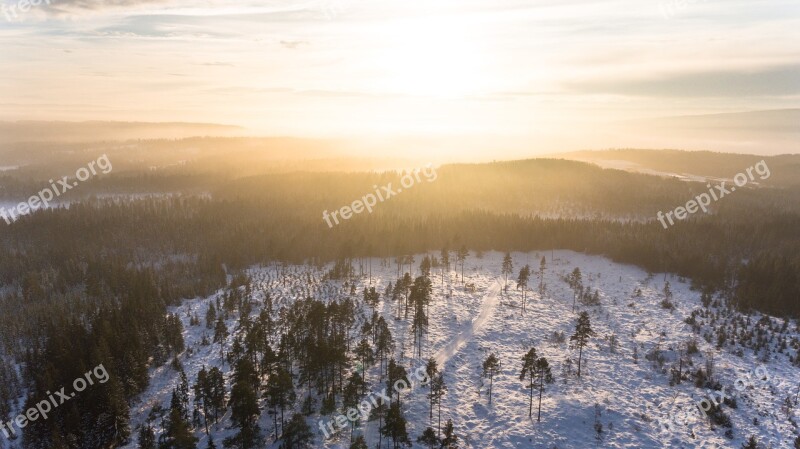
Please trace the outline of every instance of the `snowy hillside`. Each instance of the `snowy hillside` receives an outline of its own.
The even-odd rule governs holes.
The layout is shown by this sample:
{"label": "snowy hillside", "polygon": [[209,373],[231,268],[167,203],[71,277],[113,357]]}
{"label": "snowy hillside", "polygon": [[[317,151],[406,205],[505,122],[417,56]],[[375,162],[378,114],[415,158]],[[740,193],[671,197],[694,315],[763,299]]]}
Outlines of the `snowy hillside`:
{"label": "snowy hillside", "polygon": [[[717,295],[710,299],[691,289],[690,281],[614,263],[605,258],[564,251],[551,253],[512,253],[514,269],[504,293],[503,254],[495,252],[467,257],[462,285],[460,264],[452,263],[448,272],[435,264],[431,274],[433,293],[428,312],[430,326],[422,346],[422,358],[416,357],[410,319],[395,319],[400,307],[385,292],[388,285],[397,281],[398,269],[393,260],[371,259],[371,283],[366,259],[355,284],[322,279],[331,266],[258,267],[249,270],[253,317],[258,316],[267,294],[271,295],[273,316],[278,319],[281,307],[306,296],[331,301],[352,295],[362,313],[352,329],[358,342],[362,324],[373,312],[361,297],[365,286],[374,286],[381,295],[377,310],[387,322],[396,343],[394,356],[411,374],[433,356],[443,369],[447,392],[441,405],[442,422],[452,418],[461,448],[650,448],[741,447],[752,434],[766,447],[794,449],[798,419],[797,394],[800,380],[798,323],[732,312]],[[186,349],[179,358],[191,386],[202,367],[218,366],[225,373],[226,387],[230,389],[232,368],[221,356],[219,343],[209,343],[215,332],[206,326],[206,310],[224,294],[223,290],[208,298],[190,300],[172,311],[182,319]],[[145,422],[155,405],[167,410],[179,376],[171,363],[152,369],[151,386],[131,407],[132,442],[126,447],[137,448],[138,427]],[[538,389],[533,400],[533,419],[528,417],[529,389],[520,377],[522,358],[532,346],[549,361],[555,382],[545,385],[541,406],[541,422],[537,422]],[[425,447],[415,441],[428,426],[437,429],[437,416],[429,423],[428,389],[420,385],[403,395],[402,406],[414,447]],[[319,416],[321,398],[315,398],[314,412],[306,419],[315,437],[313,447],[348,448],[351,434],[349,426],[326,441],[319,421],[329,422],[343,409],[338,398],[335,414]],[[595,335],[582,352],[581,377],[577,377],[578,349],[570,344],[579,311],[588,312]],[[716,402],[721,393],[705,387],[723,388],[727,399],[717,409],[729,417],[731,426],[709,424],[695,404],[710,396]],[[592,305],[576,300],[573,310],[574,291],[566,280],[576,267],[580,269],[589,304],[596,293],[600,304]],[[259,423],[269,447],[277,448],[270,409],[261,398]],[[481,364],[493,352],[500,361],[500,372],[494,377],[491,406],[488,401],[489,380],[482,378]],[[209,428],[217,446],[232,434],[229,408],[224,418]],[[522,307],[523,292],[516,288],[517,273],[527,263],[531,268],[524,313]],[[223,347],[229,352],[240,329],[240,318],[234,313],[226,321],[229,334]],[[370,421],[354,431],[365,434],[369,448],[378,444],[378,421]],[[383,392],[377,363],[366,372],[367,392]],[[297,399],[290,409],[299,413],[309,390],[296,383]],[[415,255],[414,263],[401,267],[413,277],[421,275],[419,265],[425,255]],[[203,426],[194,429],[201,449],[208,445]],[[544,294],[540,294],[539,267],[544,256]],[[696,381],[699,369],[709,378],[707,383]],[[161,418],[150,420],[159,435]],[[665,298],[665,278],[672,298]],[[670,415],[674,418],[668,429],[663,426]],[[269,340],[277,346],[277,332]]]}

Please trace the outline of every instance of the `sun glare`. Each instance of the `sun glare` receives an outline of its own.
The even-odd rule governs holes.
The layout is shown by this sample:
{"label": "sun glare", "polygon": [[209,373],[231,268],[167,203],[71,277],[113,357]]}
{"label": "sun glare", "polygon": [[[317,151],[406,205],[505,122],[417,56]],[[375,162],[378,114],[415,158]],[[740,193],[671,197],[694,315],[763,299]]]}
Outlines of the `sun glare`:
{"label": "sun glare", "polygon": [[410,95],[446,97],[458,97],[477,94],[486,88],[487,80],[483,73],[481,48],[475,38],[475,31],[469,29],[466,23],[453,20],[444,20],[440,18],[427,18],[401,22],[384,30],[385,41],[381,54],[377,56],[373,66],[379,70],[378,88],[393,93]]}

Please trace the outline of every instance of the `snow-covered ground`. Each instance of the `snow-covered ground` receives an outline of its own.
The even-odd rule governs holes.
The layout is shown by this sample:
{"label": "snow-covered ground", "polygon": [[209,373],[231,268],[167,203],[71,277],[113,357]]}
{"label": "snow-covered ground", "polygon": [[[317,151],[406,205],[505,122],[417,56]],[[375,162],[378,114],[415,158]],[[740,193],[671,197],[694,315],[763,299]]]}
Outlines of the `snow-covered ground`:
{"label": "snow-covered ground", "polygon": [[[787,355],[796,351],[773,352],[765,366],[771,382],[755,381],[737,397],[737,407],[721,406],[733,423],[733,439],[726,438],[724,428],[712,429],[706,420],[692,417],[687,424],[663,430],[656,420],[689,407],[709,394],[689,380],[671,387],[669,370],[689,341],[696,340],[699,352],[684,356],[683,370],[697,371],[713,357],[716,379],[732,393],[735,380],[758,368],[763,354],[727,345],[717,350],[716,339],[705,340],[684,320],[701,307],[700,293],[690,289],[689,282],[670,275],[650,274],[636,267],[614,263],[605,258],[566,251],[536,253],[513,253],[515,280],[520,268],[528,263],[532,271],[524,314],[521,307],[522,294],[510,278],[508,291],[503,293],[501,269],[503,254],[494,252],[468,257],[464,271],[465,283],[475,284],[475,292],[466,291],[462,283],[460,265],[443,274],[441,268],[433,268],[433,298],[429,310],[430,324],[421,359],[416,359],[408,320],[395,320],[396,305],[382,294],[389,282],[396,281],[397,267],[387,259],[372,259],[372,283],[382,295],[379,310],[391,328],[397,347],[395,357],[411,372],[432,356],[443,364],[448,392],[442,404],[442,420],[453,419],[462,448],[650,448],[739,447],[753,433],[765,446],[772,439],[774,448],[792,448],[796,430],[789,420],[800,418],[795,411],[782,407],[785,397],[795,397],[800,379],[800,370],[789,362]],[[254,267],[250,271],[256,301],[269,291],[278,310],[283,302],[310,294],[318,299],[349,295],[339,282],[321,281],[324,271],[306,266],[290,266],[279,275],[274,267]],[[183,319],[187,351],[180,357],[191,385],[201,367],[222,366],[229,377],[230,367],[220,359],[219,345],[200,345],[204,334],[210,339],[213,333],[204,326],[205,311],[216,296],[188,301],[173,310]],[[547,385],[543,397],[541,422],[536,422],[536,397],[534,401],[534,420],[528,418],[528,390],[519,378],[523,356],[531,346],[549,360],[556,382]],[[131,407],[133,429],[145,420],[153,405],[169,406],[170,394],[177,382],[177,374],[168,364],[153,370],[150,389]],[[419,387],[405,396],[403,406],[413,442],[429,424],[427,390]],[[576,377],[578,350],[570,346],[569,337],[574,333],[577,311],[588,311],[596,335],[583,351],[582,377]],[[600,294],[600,306],[573,306],[573,292],[563,279],[577,266],[583,273],[583,285]],[[314,447],[349,448],[349,428],[325,442],[317,422],[333,418],[314,414],[307,421],[317,436]],[[491,352],[501,361],[501,372],[494,378],[493,403],[488,405],[487,386],[481,378],[481,364]],[[212,429],[217,444],[232,433],[228,416]],[[665,277],[674,295],[674,311],[661,307]],[[377,422],[370,422],[361,428],[372,448],[377,442]],[[546,257],[545,294],[539,295],[539,260]],[[260,423],[271,445],[272,420],[264,408]],[[381,392],[384,385],[376,385],[378,367],[373,367],[366,377],[372,391]],[[359,278],[356,297],[366,313],[369,307],[360,303],[361,292],[370,282],[366,276]],[[797,342],[799,335],[794,323],[789,323],[787,334]],[[659,353],[665,361],[662,367],[645,356]],[[418,266],[424,255],[416,255],[411,276],[419,275]],[[198,430],[199,448],[206,448],[205,434]],[[232,331],[236,329],[237,317],[231,317],[227,324]],[[200,316],[200,326],[190,326],[192,315]],[[701,334],[714,326],[702,320]],[[310,277],[313,289],[304,288]],[[762,317],[752,316],[752,324]]]}

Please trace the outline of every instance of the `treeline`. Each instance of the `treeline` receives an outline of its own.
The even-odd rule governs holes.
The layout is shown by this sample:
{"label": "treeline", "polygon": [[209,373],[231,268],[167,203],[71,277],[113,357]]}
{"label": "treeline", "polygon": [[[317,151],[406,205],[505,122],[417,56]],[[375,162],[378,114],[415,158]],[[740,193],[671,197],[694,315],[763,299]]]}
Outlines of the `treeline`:
{"label": "treeline", "polygon": [[[214,193],[214,198],[172,197],[134,201],[89,201],[24,217],[0,231],[0,292],[3,377],[10,381],[0,392],[0,412],[10,413],[8,403],[27,389],[29,403],[70,382],[101,362],[115,379],[73,400],[49,420],[32,424],[28,448],[93,448],[124,440],[129,433],[126,403],[147,385],[147,367],[164,362],[181,349],[176,319],[167,316],[166,306],[190,297],[205,296],[227,284],[225,275],[261,262],[317,263],[363,257],[390,257],[449,249],[517,251],[564,249],[605,255],[618,262],[631,263],[653,271],[669,271],[693,279],[698,288],[720,291],[740,307],[782,316],[800,317],[800,298],[797,194],[788,190],[745,190],[721,201],[715,214],[683,222],[665,231],[659,224],[598,218],[542,219],[530,212],[560,204],[573,208],[581,201],[598,210],[641,213],[649,208],[670,208],[685,202],[697,186],[558,161],[524,162],[481,166],[453,166],[439,171],[436,182],[421,181],[400,195],[378,205],[372,214],[363,213],[330,229],[322,219],[322,211],[337,209],[373,191],[372,184],[400,183],[398,174],[298,174],[242,180]],[[316,384],[322,379],[322,391],[347,386],[340,377],[342,366],[332,362],[324,368],[305,366],[306,380]],[[17,385],[11,360],[24,362],[24,377]],[[567,169],[579,176],[561,180],[554,174]],[[341,345],[342,340],[332,335],[328,343]],[[421,318],[416,325],[421,331],[427,324]]]}

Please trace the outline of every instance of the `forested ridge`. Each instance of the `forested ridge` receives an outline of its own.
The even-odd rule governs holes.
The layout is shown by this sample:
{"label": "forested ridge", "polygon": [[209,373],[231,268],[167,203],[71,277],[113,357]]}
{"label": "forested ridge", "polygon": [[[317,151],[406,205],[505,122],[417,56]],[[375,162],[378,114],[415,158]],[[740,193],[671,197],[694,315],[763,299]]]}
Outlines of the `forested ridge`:
{"label": "forested ridge", "polygon": [[[66,384],[100,362],[105,363],[114,380],[76,399],[49,420],[36,422],[26,429],[25,448],[61,447],[94,448],[128,440],[128,402],[147,386],[147,368],[165,363],[183,350],[179,324],[165,308],[227,286],[226,277],[255,264],[348,261],[365,257],[393,258],[397,256],[464,247],[473,251],[518,251],[564,249],[599,254],[655,272],[670,271],[692,279],[699,288],[720,293],[744,310],[754,309],[779,316],[800,318],[800,256],[798,191],[768,188],[743,190],[714,204],[714,214],[695,217],[666,230],[652,220],[656,211],[672,209],[705,190],[704,186],[599,168],[576,162],[537,160],[508,163],[445,166],[438,170],[436,181],[423,182],[376,206],[373,214],[361,214],[330,229],[322,219],[322,210],[334,210],[374,191],[372,186],[401,182],[397,173],[288,173],[219,181],[209,197],[178,195],[136,200],[87,200],[64,208],[41,211],[2,228],[0,235],[0,271],[4,360],[22,362],[21,379],[4,370],[10,382],[28,389],[31,400]],[[160,184],[158,176],[127,173],[97,181],[106,186],[141,176]],[[10,391],[0,399],[0,417],[8,421]]]}

